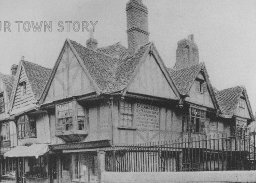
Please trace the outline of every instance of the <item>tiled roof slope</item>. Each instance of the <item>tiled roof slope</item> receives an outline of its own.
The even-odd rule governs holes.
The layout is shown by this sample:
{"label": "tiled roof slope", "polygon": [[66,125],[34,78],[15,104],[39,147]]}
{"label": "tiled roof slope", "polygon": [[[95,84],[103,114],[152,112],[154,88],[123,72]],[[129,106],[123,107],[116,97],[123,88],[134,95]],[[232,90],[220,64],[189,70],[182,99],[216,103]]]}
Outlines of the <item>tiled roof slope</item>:
{"label": "tiled roof slope", "polygon": [[120,59],[114,58],[101,51],[95,51],[85,47],[77,42],[70,40],[70,42],[82,60],[84,64],[90,75],[102,92],[105,93],[116,92],[122,90],[127,85],[139,62],[150,44],[145,45],[140,47],[140,48],[134,55],[130,57],[126,57],[125,59]]}
{"label": "tiled roof slope", "polygon": [[41,66],[37,64],[26,61],[22,61],[22,63],[24,67],[26,74],[30,83],[34,94],[37,100],[39,99],[46,85],[51,73],[51,69],[46,68]]}
{"label": "tiled roof slope", "polygon": [[10,99],[11,94],[14,80],[14,76],[10,75],[7,75],[0,73],[0,77],[2,80],[6,88],[6,91],[9,98]]}
{"label": "tiled roof slope", "polygon": [[143,58],[152,44],[153,43],[148,43],[148,44],[141,46],[136,52],[133,56],[125,58],[126,59],[122,60],[116,71],[116,81],[118,84],[120,90],[125,88],[128,84],[130,80],[131,80],[134,73],[140,62]]}
{"label": "tiled roof slope", "polygon": [[111,57],[107,55],[90,49],[74,41],[70,40],[71,43],[74,48],[83,62],[90,75],[100,89],[100,90],[105,92],[107,91],[114,90],[115,88],[114,81],[113,83],[114,77],[114,72],[116,65],[116,63],[120,60]]}
{"label": "tiled roof slope", "polygon": [[202,68],[203,67],[203,63],[200,63],[189,67],[177,70],[176,70],[169,68],[168,71],[170,75],[173,80],[173,81],[180,93],[180,94],[185,95],[187,95],[193,83],[199,72]]}
{"label": "tiled roof slope", "polygon": [[118,42],[118,43],[108,46],[100,48],[97,49],[97,51],[108,55],[114,58],[121,59],[125,58],[128,54],[128,49],[126,48]]}
{"label": "tiled roof slope", "polygon": [[235,86],[237,87],[234,87],[226,89],[219,91],[216,92],[216,98],[220,108],[221,112],[225,115],[229,115],[233,116],[235,110],[238,104],[238,103],[240,96],[245,89],[246,88],[239,86]]}

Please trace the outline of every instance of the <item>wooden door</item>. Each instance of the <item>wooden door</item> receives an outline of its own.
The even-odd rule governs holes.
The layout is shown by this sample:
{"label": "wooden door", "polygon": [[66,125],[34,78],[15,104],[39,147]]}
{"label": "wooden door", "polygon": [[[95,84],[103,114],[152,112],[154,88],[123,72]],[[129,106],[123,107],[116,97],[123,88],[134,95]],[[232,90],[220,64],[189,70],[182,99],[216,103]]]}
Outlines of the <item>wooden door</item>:
{"label": "wooden door", "polygon": [[17,158],[17,165],[18,163],[17,172],[17,182],[20,183],[25,183],[25,174],[24,176],[25,172],[25,162],[24,158],[20,157],[21,158]]}
{"label": "wooden door", "polygon": [[58,176],[57,171],[57,156],[55,155],[50,155],[49,158],[49,169],[50,183],[57,183],[57,174]]}

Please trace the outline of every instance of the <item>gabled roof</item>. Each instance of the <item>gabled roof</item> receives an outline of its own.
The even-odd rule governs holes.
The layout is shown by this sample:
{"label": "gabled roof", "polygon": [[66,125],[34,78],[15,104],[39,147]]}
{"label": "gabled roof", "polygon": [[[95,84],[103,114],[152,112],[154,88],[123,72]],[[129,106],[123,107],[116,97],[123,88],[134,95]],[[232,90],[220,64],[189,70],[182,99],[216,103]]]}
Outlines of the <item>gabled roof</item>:
{"label": "gabled roof", "polygon": [[[65,42],[60,55],[58,59],[55,64],[54,68],[41,99],[41,103],[43,102],[46,96],[61,59],[61,55],[63,52],[66,44],[68,44],[87,75],[91,81],[95,89],[98,94],[105,93],[109,93],[120,92],[126,89],[128,85],[132,80],[138,69],[141,62],[146,59],[145,55],[149,54],[150,51],[153,51],[156,57],[160,58],[153,44],[154,43],[149,43],[140,47],[133,55],[128,55],[126,48],[119,43],[106,47],[95,50],[86,47],[74,41],[67,39]],[[166,77],[168,77],[169,81],[176,90],[174,85],[170,78],[168,73],[161,59],[158,61],[164,71]],[[116,57],[116,55],[120,55],[120,58]],[[179,95],[177,91],[176,91],[176,95]]]}
{"label": "gabled roof", "polygon": [[150,52],[149,51],[149,49],[152,43],[148,43],[148,44],[142,46],[136,51],[134,55],[127,57],[123,60],[121,62],[117,68],[116,71],[116,80],[118,87],[119,85],[119,90],[122,90],[126,88],[134,75],[136,69],[143,57],[145,58],[146,53]]}
{"label": "gabled roof", "polygon": [[191,87],[195,80],[201,70],[203,66],[203,63],[201,63],[188,67],[182,69],[176,70],[169,68],[168,70],[170,75],[179,91],[181,95],[188,95],[189,92]]}
{"label": "gabled roof", "polygon": [[126,58],[124,57],[128,56],[128,49],[122,45],[121,44],[119,41],[118,43],[116,43],[112,45],[104,47],[98,48],[97,51],[108,55],[114,58],[121,59]]}
{"label": "gabled roof", "polygon": [[44,88],[45,87],[51,73],[51,69],[47,68],[44,67],[37,64],[26,61],[22,61],[22,64],[25,70],[27,76],[32,88],[33,92],[35,96],[35,98],[37,101],[40,97]]}
{"label": "gabled roof", "polygon": [[251,107],[245,87],[240,86],[236,86],[236,87],[229,88],[219,91],[216,92],[216,98],[220,108],[222,114],[226,117],[233,117],[236,108],[237,108],[239,101],[240,96],[243,94],[244,94],[248,108],[251,119],[254,120],[254,115],[253,115]]}
{"label": "gabled roof", "polygon": [[173,81],[169,75],[168,71],[159,54],[154,44],[155,43],[148,43],[148,44],[141,46],[135,53],[132,57],[128,57],[122,61],[122,62],[117,69],[116,76],[116,78],[122,90],[123,88],[124,90],[124,95],[129,85],[134,79],[139,70],[139,69],[142,64],[146,59],[148,54],[152,54],[153,55],[163,74],[171,87],[177,98],[175,99],[179,99],[180,97],[179,93]]}
{"label": "gabled roof", "polygon": [[189,92],[195,80],[201,71],[202,72],[203,72],[207,85],[209,93],[213,101],[213,104],[217,110],[218,108],[218,104],[215,95],[214,90],[209,79],[209,76],[206,68],[204,63],[200,63],[182,69],[176,70],[169,68],[168,71],[170,75],[179,91],[181,95],[185,96],[189,96]]}
{"label": "gabled roof", "polygon": [[4,84],[5,85],[5,89],[7,93],[7,95],[9,98],[10,99],[13,86],[14,80],[14,76],[10,75],[7,75],[0,73],[0,78]]}
{"label": "gabled roof", "polygon": [[16,93],[21,72],[21,68],[23,67],[26,75],[31,86],[34,96],[35,100],[39,100],[43,92],[47,82],[51,73],[51,69],[46,68],[37,64],[21,60],[23,61],[20,61],[17,72],[15,76],[15,80],[13,86],[13,88],[11,96],[11,107],[12,109]]}

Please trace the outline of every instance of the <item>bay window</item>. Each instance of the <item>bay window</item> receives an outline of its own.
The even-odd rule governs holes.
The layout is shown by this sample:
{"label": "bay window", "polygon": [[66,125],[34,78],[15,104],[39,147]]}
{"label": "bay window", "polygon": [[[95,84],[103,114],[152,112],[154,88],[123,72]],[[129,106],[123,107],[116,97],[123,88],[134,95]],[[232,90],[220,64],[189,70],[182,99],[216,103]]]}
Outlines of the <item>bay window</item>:
{"label": "bay window", "polygon": [[73,101],[69,102],[68,102],[56,105],[56,110],[57,118],[56,129],[59,131],[81,130],[87,130],[88,126],[88,122],[89,120],[88,115],[88,111],[84,109],[84,108]]}

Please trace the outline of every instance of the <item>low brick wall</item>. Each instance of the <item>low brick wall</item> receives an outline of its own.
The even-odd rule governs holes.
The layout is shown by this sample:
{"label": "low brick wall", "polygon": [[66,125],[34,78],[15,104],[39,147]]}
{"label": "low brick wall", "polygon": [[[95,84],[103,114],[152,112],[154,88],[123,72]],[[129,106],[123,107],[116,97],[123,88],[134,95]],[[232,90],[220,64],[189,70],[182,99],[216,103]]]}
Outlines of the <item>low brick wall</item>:
{"label": "low brick wall", "polygon": [[154,172],[150,173],[142,172],[103,172],[102,175],[102,183],[170,183],[189,182],[198,183],[207,182],[216,183],[239,182],[256,182],[256,171],[214,171],[208,172],[210,171],[206,172],[158,172],[160,173]]}

